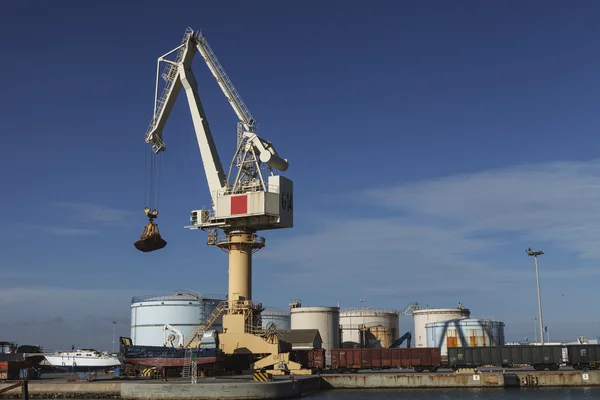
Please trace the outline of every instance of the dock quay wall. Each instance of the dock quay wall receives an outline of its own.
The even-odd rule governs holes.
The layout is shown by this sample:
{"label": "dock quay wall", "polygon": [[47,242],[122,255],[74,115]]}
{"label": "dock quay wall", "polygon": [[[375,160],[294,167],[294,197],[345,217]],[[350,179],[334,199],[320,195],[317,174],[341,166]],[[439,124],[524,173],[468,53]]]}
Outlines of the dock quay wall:
{"label": "dock quay wall", "polygon": [[269,382],[229,382],[225,383],[169,384],[165,383],[157,384],[131,383],[123,384],[121,388],[121,399],[163,399],[168,400],[217,399],[279,399],[298,398],[305,394],[320,391],[320,380],[318,376],[314,376],[301,379]]}
{"label": "dock quay wall", "polygon": [[[29,399],[56,399],[60,398],[95,399],[122,398],[135,400],[140,399],[196,400],[209,399],[275,399],[298,398],[305,394],[320,391],[321,381],[319,375],[299,377],[295,379],[276,380],[272,382],[219,382],[208,380],[204,382],[200,380],[195,384],[179,381],[168,382],[153,380],[118,382],[85,382],[81,383],[63,382],[44,383],[37,381],[32,382],[28,385]],[[21,388],[17,388],[1,394],[0,399],[22,399],[22,393]],[[0,382],[0,390],[13,384],[14,382]]]}
{"label": "dock quay wall", "polygon": [[415,373],[403,374],[386,373],[328,374],[322,375],[322,389],[354,389],[365,388],[369,389],[384,388],[467,388],[496,387],[500,388],[507,387],[538,387],[561,386],[567,387],[578,386],[600,386],[600,371],[583,372],[579,371],[557,372],[509,372],[455,373],[420,374]]}
{"label": "dock quay wall", "polygon": [[[460,373],[374,373],[328,374],[299,377],[295,379],[283,379],[270,382],[236,381],[199,380],[197,384],[193,384],[179,380],[168,382],[157,380],[74,382],[48,382],[33,381],[28,384],[29,399],[75,399],[106,399],[113,398],[138,400],[239,399],[273,399],[294,398],[323,389],[429,388],[466,388],[543,387],[555,386],[559,387],[600,386],[600,371],[564,371],[536,372],[532,371],[484,372],[471,371]],[[0,398],[13,399],[22,398],[21,387],[0,394]],[[13,382],[0,382],[0,390],[15,383]]]}
{"label": "dock quay wall", "polygon": [[[73,382],[47,383],[36,381],[28,385],[29,398],[33,399],[72,398],[83,399],[87,398],[92,399],[98,399],[121,398],[121,382],[89,382],[77,383]],[[22,398],[22,388],[17,388],[10,391],[0,394],[0,398],[7,398],[11,399]],[[10,386],[14,383],[14,381],[6,383],[0,381],[0,389]]]}

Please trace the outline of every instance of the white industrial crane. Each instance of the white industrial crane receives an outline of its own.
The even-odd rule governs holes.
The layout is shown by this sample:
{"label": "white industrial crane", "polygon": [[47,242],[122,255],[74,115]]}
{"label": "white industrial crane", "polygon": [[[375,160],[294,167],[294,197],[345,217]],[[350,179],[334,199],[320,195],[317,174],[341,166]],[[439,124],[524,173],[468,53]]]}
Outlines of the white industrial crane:
{"label": "white industrial crane", "polygon": [[[277,369],[300,369],[300,365],[289,360],[289,353],[283,350],[277,340],[255,328],[263,305],[252,301],[252,253],[265,246],[265,239],[256,235],[256,231],[293,227],[293,185],[291,180],[276,174],[274,170],[287,171],[288,161],[280,157],[272,144],[256,134],[256,122],[201,32],[188,28],[180,45],[158,58],[154,112],[145,140],[151,147],[154,154],[162,153],[166,148],[163,138],[163,131],[181,88],[185,89],[212,202],[210,210],[204,208],[191,211],[191,225],[185,228],[209,230],[209,243],[229,252],[229,281],[228,300],[213,312],[206,323],[189,338],[186,346],[196,346],[200,341],[192,342],[210,328],[210,323],[223,313],[223,332],[220,336],[221,349],[226,353],[231,354],[244,347],[257,356],[256,369],[273,366]],[[198,91],[197,83],[191,68],[193,57],[199,52],[238,117],[237,132],[237,147],[226,176],[220,160]],[[158,215],[158,210],[150,205],[144,210],[150,221],[136,247],[143,252],[158,250],[166,245],[153,221]],[[165,81],[162,94],[158,97],[160,77]],[[219,229],[225,233],[225,239],[218,234]],[[167,64],[161,75],[161,63]],[[175,60],[166,59],[175,53]]]}
{"label": "white industrial crane", "polygon": [[[163,324],[163,346],[178,347],[183,347],[184,343],[184,336],[182,332],[169,324]],[[175,339],[177,339],[177,346],[174,343]],[[168,333],[170,331],[173,333]]]}
{"label": "white industrial crane", "polygon": [[[160,98],[156,96],[154,115],[146,135],[146,142],[152,145],[153,152],[157,154],[166,149],[162,136],[163,130],[180,90],[184,87],[187,96],[201,154],[212,202],[212,210],[192,210],[191,228],[203,228],[218,227],[224,229],[232,227],[241,227],[259,230],[293,227],[292,198],[292,182],[284,177],[275,175],[272,168],[283,171],[288,169],[288,162],[280,157],[271,143],[261,138],[255,133],[256,123],[245,104],[239,95],[204,37],[201,33],[188,28],[181,45],[159,58],[157,69],[156,93],[158,95],[160,63],[168,63],[162,75],[166,83]],[[191,67],[196,51],[200,53],[238,117],[238,140],[237,147],[226,178],[197,89],[197,84]],[[170,61],[166,57],[177,52],[176,61]],[[265,171],[269,176],[265,182]]]}

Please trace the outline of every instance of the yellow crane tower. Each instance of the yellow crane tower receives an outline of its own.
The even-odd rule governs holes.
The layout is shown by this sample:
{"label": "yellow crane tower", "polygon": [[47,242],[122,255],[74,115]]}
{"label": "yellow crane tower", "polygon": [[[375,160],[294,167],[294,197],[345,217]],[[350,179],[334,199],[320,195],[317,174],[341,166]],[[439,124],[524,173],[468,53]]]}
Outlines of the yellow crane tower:
{"label": "yellow crane tower", "polygon": [[[275,373],[291,371],[302,373],[301,365],[289,360],[290,345],[280,341],[275,332],[266,332],[258,326],[263,305],[254,301],[252,295],[252,254],[266,245],[264,238],[257,235],[258,231],[293,227],[293,182],[274,172],[288,170],[288,161],[280,157],[272,144],[256,134],[256,123],[202,33],[188,28],[180,45],[158,59],[154,114],[146,135],[145,142],[151,145],[153,156],[166,149],[162,136],[163,130],[179,92],[183,86],[187,97],[212,203],[211,207],[191,211],[191,225],[185,228],[208,230],[208,243],[229,252],[229,276],[228,299],[220,304],[203,325],[186,342],[185,347],[197,347],[201,336],[219,316],[223,315],[223,333],[219,334],[220,349],[226,354],[253,354],[253,369],[268,369]],[[199,52],[238,117],[237,132],[237,147],[226,176],[222,166],[198,92],[197,84],[191,67],[193,58]],[[159,213],[151,205],[144,210],[150,221],[136,245],[140,251],[151,252],[167,246],[154,220]],[[158,97],[160,77],[165,81],[162,95]],[[160,76],[162,62],[167,64]],[[174,55],[174,60],[166,59]]]}

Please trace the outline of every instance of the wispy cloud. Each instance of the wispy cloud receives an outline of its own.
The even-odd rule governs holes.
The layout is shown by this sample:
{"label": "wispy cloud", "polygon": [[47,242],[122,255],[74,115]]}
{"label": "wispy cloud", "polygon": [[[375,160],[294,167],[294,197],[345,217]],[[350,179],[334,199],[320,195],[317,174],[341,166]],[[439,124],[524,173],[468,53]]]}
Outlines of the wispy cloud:
{"label": "wispy cloud", "polygon": [[56,207],[61,207],[71,214],[76,219],[83,222],[96,222],[113,225],[123,224],[128,218],[132,217],[132,213],[129,211],[109,207],[105,205],[92,203],[81,203],[62,202],[52,204]]}
{"label": "wispy cloud", "polygon": [[98,234],[103,226],[121,226],[128,225],[128,221],[132,220],[133,214],[128,211],[109,207],[101,204],[87,203],[60,202],[51,204],[53,207],[64,210],[64,214],[56,213],[52,214],[58,216],[59,222],[53,225],[35,225],[24,223],[17,226],[20,230],[13,230],[0,232],[3,236],[12,238],[24,236],[24,231],[33,230],[53,235],[62,236],[84,236]]}
{"label": "wispy cloud", "polygon": [[414,300],[436,306],[452,306],[457,301],[470,301],[475,313],[505,315],[535,311],[533,261],[525,257],[525,247],[541,245],[545,252],[542,276],[547,302],[553,301],[549,312],[568,312],[568,305],[560,293],[570,292],[569,302],[585,301],[585,294],[575,288],[600,275],[600,249],[597,245],[600,226],[600,161],[585,162],[558,162],[535,165],[527,165],[408,183],[399,183],[386,188],[366,188],[358,193],[349,193],[346,198],[356,199],[355,204],[347,204],[346,216],[335,217],[341,211],[315,201],[316,214],[296,217],[296,226],[306,233],[285,238],[269,237],[270,247],[254,257],[277,268],[268,274],[281,282],[295,282],[283,292],[292,296],[319,296],[330,303],[337,295],[355,303],[360,296],[367,296],[374,303],[399,308]]}
{"label": "wispy cloud", "polygon": [[91,235],[99,233],[98,231],[89,229],[78,228],[74,228],[51,226],[43,226],[41,227],[36,227],[37,230],[48,233],[56,235],[65,236],[74,236],[87,235]]}
{"label": "wispy cloud", "polygon": [[501,233],[512,232],[532,241],[548,241],[560,248],[573,252],[583,259],[600,260],[600,251],[596,239],[600,233],[600,161],[585,162],[559,162],[528,166],[520,166],[499,170],[454,176],[421,182],[405,184],[390,188],[370,191],[363,194],[364,198],[393,210],[410,214],[414,220],[437,219],[436,225],[449,224],[457,230],[473,235],[489,232]]}

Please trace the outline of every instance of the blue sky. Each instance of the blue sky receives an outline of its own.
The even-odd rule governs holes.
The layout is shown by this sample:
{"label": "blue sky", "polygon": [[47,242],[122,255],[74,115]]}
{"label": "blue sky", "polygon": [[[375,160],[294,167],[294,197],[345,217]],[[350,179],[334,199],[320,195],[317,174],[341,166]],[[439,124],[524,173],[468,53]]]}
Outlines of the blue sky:
{"label": "blue sky", "polygon": [[[462,302],[477,316],[505,320],[508,341],[532,337],[537,308],[533,262],[524,252],[530,246],[547,252],[539,259],[545,322],[555,340],[600,335],[600,321],[594,301],[599,280],[600,186],[599,131],[600,55],[597,48],[599,2],[510,1],[501,3],[376,1],[284,2],[182,2],[167,8],[164,2],[4,2],[0,14],[1,77],[0,122],[4,151],[0,159],[3,221],[0,227],[0,313],[3,317],[2,339],[65,349],[75,344],[111,349],[113,319],[119,321],[118,335],[129,334],[129,300],[135,295],[168,293],[181,288],[224,294],[227,290],[227,256],[206,243],[206,233],[185,230],[190,210],[211,204],[185,96],[180,96],[165,130],[159,225],[169,245],[159,252],[144,254],[132,247],[144,224],[144,134],[152,116],[156,58],[178,45],[187,26],[201,29],[259,124],[259,135],[271,141],[291,165],[285,175],[295,182],[295,228],[264,234],[268,246],[254,256],[254,297],[267,306],[286,308],[289,300],[299,298],[307,305],[359,306],[362,297],[369,306],[401,309],[412,300],[431,307],[452,307]],[[236,117],[199,56],[193,66],[221,159],[227,165],[234,153]],[[412,319],[402,317],[400,330],[412,330]]]}

